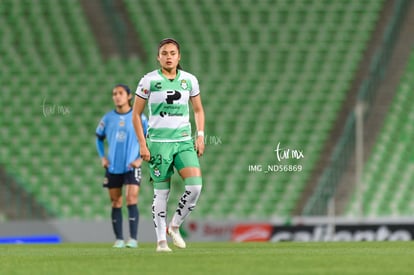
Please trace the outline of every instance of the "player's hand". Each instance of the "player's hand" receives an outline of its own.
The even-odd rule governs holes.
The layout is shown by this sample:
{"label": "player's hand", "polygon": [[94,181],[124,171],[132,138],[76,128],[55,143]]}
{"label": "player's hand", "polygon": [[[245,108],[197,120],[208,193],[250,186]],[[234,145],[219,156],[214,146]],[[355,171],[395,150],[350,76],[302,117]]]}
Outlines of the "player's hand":
{"label": "player's hand", "polygon": [[141,165],[143,160],[141,159],[143,158],[139,158],[135,160],[129,164],[129,167],[132,168],[139,168]]}
{"label": "player's hand", "polygon": [[108,168],[109,166],[109,162],[107,158],[106,157],[102,157],[101,160],[101,164],[103,168]]}
{"label": "player's hand", "polygon": [[148,146],[141,146],[140,149],[140,155],[142,159],[142,160],[146,161],[149,161],[150,159],[150,153],[147,147]]}
{"label": "player's hand", "polygon": [[204,141],[204,137],[202,136],[198,136],[195,143],[195,149],[199,158],[200,157],[203,155],[205,146]]}

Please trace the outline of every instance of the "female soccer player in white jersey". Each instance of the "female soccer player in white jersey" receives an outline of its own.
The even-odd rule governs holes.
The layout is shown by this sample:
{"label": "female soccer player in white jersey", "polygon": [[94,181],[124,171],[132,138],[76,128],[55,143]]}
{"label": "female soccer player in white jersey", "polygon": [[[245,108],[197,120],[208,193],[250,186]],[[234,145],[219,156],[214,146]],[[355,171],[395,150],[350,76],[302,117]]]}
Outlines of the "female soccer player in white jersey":
{"label": "female soccer player in white jersey", "polygon": [[[118,84],[112,89],[112,98],[115,105],[115,109],[105,114],[101,120],[96,130],[96,144],[98,153],[101,159],[102,165],[106,170],[104,182],[103,186],[108,189],[109,196],[112,203],[111,217],[113,229],[116,240],[113,247],[118,248],[128,247],[133,248],[137,247],[137,238],[139,218],[139,213],[137,205],[138,200],[139,188],[141,180],[141,166],[142,160],[139,154],[139,146],[132,122],[132,110],[131,101],[132,97],[130,89],[126,85]],[[125,246],[123,238],[122,219],[122,203],[123,205],[122,188],[125,185],[126,202],[128,211],[130,238]],[[143,133],[146,133],[147,127],[147,118],[142,113],[141,120]],[[105,157],[104,146],[104,138],[108,141],[108,153]]]}
{"label": "female soccer player in white jersey", "polygon": [[[202,188],[202,179],[198,157],[204,153],[204,113],[200,93],[198,80],[195,76],[182,70],[179,64],[180,58],[180,46],[176,40],[168,38],[161,41],[158,47],[158,54],[157,59],[160,64],[161,68],[148,73],[140,81],[137,88],[133,110],[133,122],[140,146],[140,153],[143,160],[148,161],[154,189],[154,195],[152,211],[157,240],[157,252],[171,252],[167,242],[166,234],[170,235],[176,247],[185,249],[186,245],[179,232],[179,228],[185,219],[195,207]],[[167,228],[167,202],[170,189],[170,179],[174,171],[174,166],[185,183],[185,191],[179,201],[176,210]],[[149,116],[149,124],[147,136],[143,134],[141,115],[145,107],[146,102],[148,102]],[[193,141],[189,119],[189,100],[192,104],[197,132],[197,140]]]}

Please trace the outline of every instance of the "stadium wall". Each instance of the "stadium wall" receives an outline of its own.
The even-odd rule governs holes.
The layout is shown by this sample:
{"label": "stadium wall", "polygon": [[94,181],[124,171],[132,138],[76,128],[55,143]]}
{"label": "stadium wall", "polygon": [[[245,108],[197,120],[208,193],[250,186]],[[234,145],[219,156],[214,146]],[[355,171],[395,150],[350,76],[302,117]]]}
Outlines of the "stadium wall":
{"label": "stadium wall", "polygon": [[[349,219],[341,217],[295,217],[288,221],[279,219],[268,221],[224,221],[190,220],[182,228],[181,233],[188,242],[225,242],[229,241],[238,242],[283,242],[287,241],[310,242],[357,241],[414,241],[414,222],[411,217],[403,218],[381,218]],[[37,221],[21,221],[0,223],[0,243],[34,243],[38,240],[48,240],[58,238],[57,242],[94,243],[110,242],[114,239],[111,227],[108,221],[84,221],[62,220],[50,220],[45,222]],[[138,242],[156,242],[152,220],[140,220]],[[125,220],[124,231],[128,227]]]}

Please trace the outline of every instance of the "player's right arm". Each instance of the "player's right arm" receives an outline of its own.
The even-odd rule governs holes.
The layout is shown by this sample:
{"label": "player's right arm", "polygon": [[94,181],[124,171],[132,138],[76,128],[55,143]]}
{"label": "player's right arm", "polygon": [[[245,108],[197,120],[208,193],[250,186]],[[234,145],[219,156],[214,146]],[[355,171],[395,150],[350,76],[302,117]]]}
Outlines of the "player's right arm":
{"label": "player's right arm", "polygon": [[96,146],[98,153],[99,157],[100,155],[101,163],[102,167],[107,168],[109,167],[109,162],[105,155],[104,150],[104,139],[103,139],[98,136],[96,138]]}
{"label": "player's right arm", "polygon": [[147,129],[144,129],[142,117],[146,102],[149,97],[149,81],[146,74],[139,82],[135,94],[136,94],[134,103],[133,108],[132,120],[140,148],[140,154],[141,158],[145,161],[150,161],[150,153],[146,143],[146,139],[145,134],[147,131]]}
{"label": "player's right arm", "polygon": [[134,102],[133,109],[132,120],[136,135],[137,136],[140,147],[140,154],[141,158],[145,161],[149,161],[150,159],[150,153],[147,147],[146,143],[146,139],[144,133],[143,125],[142,121],[141,116],[144,110],[146,102],[146,100],[139,96],[135,96],[135,100]]}
{"label": "player's right arm", "polygon": [[105,155],[104,145],[104,141],[106,136],[105,127],[105,117],[103,117],[100,122],[96,130],[96,148],[99,156],[101,160],[101,163],[102,167],[107,168],[109,167],[109,162]]}

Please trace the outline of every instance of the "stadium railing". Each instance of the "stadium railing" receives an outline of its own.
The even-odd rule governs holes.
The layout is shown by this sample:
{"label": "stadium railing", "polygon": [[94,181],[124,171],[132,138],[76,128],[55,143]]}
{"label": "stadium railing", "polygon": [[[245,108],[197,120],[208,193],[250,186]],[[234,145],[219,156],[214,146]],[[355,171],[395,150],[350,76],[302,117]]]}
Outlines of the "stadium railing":
{"label": "stadium railing", "polygon": [[[310,216],[326,215],[328,212],[328,206],[329,202],[335,195],[337,186],[341,178],[349,163],[350,158],[355,150],[356,122],[355,112],[351,112],[349,115],[340,139],[336,145],[331,157],[330,165],[326,167],[319,180],[315,190],[308,200],[302,212],[303,215]],[[408,4],[408,0],[397,0],[394,4],[391,19],[385,30],[382,41],[374,55],[368,75],[359,88],[358,95],[358,101],[364,104],[364,118],[368,117],[379,83],[384,77],[395,42],[398,35],[401,23],[404,18],[406,8]]]}

